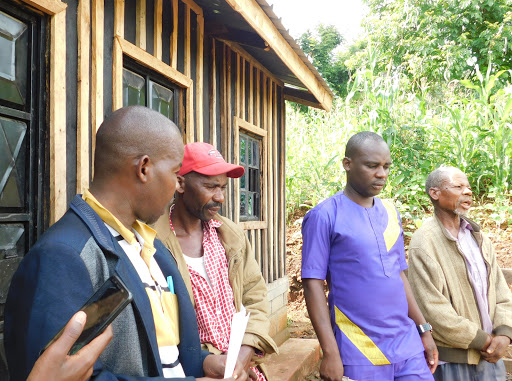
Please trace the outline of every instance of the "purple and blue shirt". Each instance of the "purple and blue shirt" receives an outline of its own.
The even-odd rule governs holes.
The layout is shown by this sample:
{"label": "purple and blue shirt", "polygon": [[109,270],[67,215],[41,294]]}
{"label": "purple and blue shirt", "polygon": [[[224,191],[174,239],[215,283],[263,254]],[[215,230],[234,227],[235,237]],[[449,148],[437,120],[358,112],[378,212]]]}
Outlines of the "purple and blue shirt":
{"label": "purple and blue shirt", "polygon": [[304,218],[302,229],[303,238],[302,259],[302,278],[326,279],[329,287],[328,299],[332,325],[343,363],[347,365],[383,365],[396,363],[410,358],[424,351],[422,343],[415,324],[408,316],[408,305],[401,274],[407,267],[404,248],[403,233],[398,212],[391,202],[375,197],[373,207],[365,208],[346,197],[342,191],[312,209]]}

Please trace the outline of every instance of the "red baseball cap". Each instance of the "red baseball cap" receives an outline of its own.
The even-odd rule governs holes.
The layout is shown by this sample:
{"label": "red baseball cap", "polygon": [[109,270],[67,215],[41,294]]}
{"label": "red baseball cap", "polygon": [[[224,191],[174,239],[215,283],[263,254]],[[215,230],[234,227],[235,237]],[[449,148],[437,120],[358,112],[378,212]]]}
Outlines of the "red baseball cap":
{"label": "red baseball cap", "polygon": [[182,166],[178,174],[182,176],[192,171],[209,176],[214,176],[224,174],[231,178],[238,178],[244,175],[245,170],[243,166],[227,163],[217,149],[213,146],[207,143],[201,142],[196,142],[185,145]]}

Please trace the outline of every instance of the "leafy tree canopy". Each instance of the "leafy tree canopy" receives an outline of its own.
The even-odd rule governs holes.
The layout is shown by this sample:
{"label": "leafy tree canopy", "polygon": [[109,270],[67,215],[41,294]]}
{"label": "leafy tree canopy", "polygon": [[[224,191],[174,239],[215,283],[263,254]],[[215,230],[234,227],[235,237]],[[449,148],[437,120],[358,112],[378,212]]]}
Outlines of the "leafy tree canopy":
{"label": "leafy tree canopy", "polygon": [[[466,78],[475,74],[475,63],[482,69],[491,61],[497,70],[512,69],[512,53],[509,46],[512,41],[512,0],[367,0],[370,12],[363,22],[368,34],[368,47],[377,50],[377,70],[402,69],[413,80],[425,79],[434,83],[446,80]],[[360,67],[369,56],[361,52],[350,59],[347,65],[352,68]]]}

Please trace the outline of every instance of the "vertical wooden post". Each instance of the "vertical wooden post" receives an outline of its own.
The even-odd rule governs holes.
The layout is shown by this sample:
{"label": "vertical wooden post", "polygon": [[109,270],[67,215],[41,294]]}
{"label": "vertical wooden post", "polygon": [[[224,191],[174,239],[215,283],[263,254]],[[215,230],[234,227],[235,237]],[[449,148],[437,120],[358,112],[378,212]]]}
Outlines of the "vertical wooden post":
{"label": "vertical wooden post", "polygon": [[240,59],[241,59],[237,52],[236,54],[235,52],[236,62],[236,74],[235,95],[235,115],[239,117],[241,117],[240,112]]}
{"label": "vertical wooden post", "polygon": [[[92,159],[94,160],[95,145],[96,139],[96,133],[103,120],[104,115],[103,94],[103,67],[104,45],[104,0],[93,0],[92,5],[92,42],[91,93],[91,125]],[[94,175],[92,167],[91,173],[92,177]]]}
{"label": "vertical wooden post", "polygon": [[66,10],[51,16],[50,25],[51,38],[50,47],[50,122],[49,128],[50,152],[50,224],[56,222],[65,212],[67,207],[66,164],[66,106],[62,106],[66,104]]}
{"label": "vertical wooden post", "polygon": [[172,8],[173,26],[173,30],[171,35],[170,48],[170,53],[171,67],[175,69],[177,68],[177,54],[178,46],[177,48],[178,30],[178,0],[172,0]]}
{"label": "vertical wooden post", "polygon": [[220,151],[220,147],[217,146],[217,128],[216,121],[217,89],[217,83],[216,50],[216,41],[214,38],[210,38],[211,45],[210,64],[209,80],[210,86],[209,90],[210,122],[210,143]]}
{"label": "vertical wooden post", "polygon": [[136,3],[136,46],[146,51],[146,0],[137,0]]}
{"label": "vertical wooden post", "polygon": [[254,70],[253,63],[251,60],[250,64],[249,69],[250,82],[249,80],[249,88],[248,109],[248,119],[249,123],[254,124],[254,99],[253,95],[254,91]]}
{"label": "vertical wooden post", "polygon": [[[191,78],[191,29],[190,6],[185,3],[184,34],[185,32],[184,45],[184,73],[187,77]],[[189,143],[194,142],[195,135],[194,132],[194,117],[193,119],[194,111],[193,109],[194,105],[194,86],[192,86],[186,90],[186,142]]]}
{"label": "vertical wooden post", "polygon": [[268,225],[269,247],[269,257],[268,261],[269,273],[269,282],[274,282],[274,254],[275,250],[274,233],[275,226],[274,219],[274,200],[275,196],[274,189],[274,179],[275,173],[273,172],[274,166],[273,145],[274,141],[273,126],[273,114],[274,110],[273,105],[273,81],[269,79],[268,92],[268,96],[266,100],[268,102],[267,125],[268,147],[269,157],[268,170],[269,176],[268,187],[269,191],[268,206]]}
{"label": "vertical wooden post", "polygon": [[196,85],[196,119],[197,141],[202,142],[203,140],[203,85],[204,87],[203,78],[203,60],[204,38],[204,17],[201,15],[197,15],[197,50],[196,73],[195,83]]}
{"label": "vertical wooden post", "polygon": [[[232,70],[232,53],[230,47],[227,50],[227,79],[226,83],[227,87],[226,89],[227,97],[226,128],[226,139],[227,149],[225,154],[225,158],[228,162],[231,161],[232,153],[232,148],[231,134],[233,123],[233,116],[231,104],[231,94],[232,88],[231,84]],[[231,197],[228,196],[226,199],[226,207],[228,212],[227,217],[233,219],[233,211]],[[231,196],[232,180],[228,182],[228,188],[226,193]],[[236,52],[234,57],[237,57]]]}
{"label": "vertical wooden post", "polygon": [[[273,168],[272,172],[274,177],[273,202],[274,209],[273,213],[274,217],[274,252],[274,280],[278,279],[279,264],[280,242],[279,206],[279,204],[283,202],[280,198],[280,192],[278,179],[280,176],[278,170],[278,164],[280,160],[278,153],[278,145],[277,120],[277,85],[275,82],[273,88],[273,111],[272,115],[273,143],[272,155],[274,159],[273,162]],[[285,142],[281,143],[285,145]]]}
{"label": "vertical wooden post", "polygon": [[280,247],[281,251],[281,262],[279,278],[280,278],[286,275],[286,203],[286,196],[285,198],[286,190],[285,188],[286,180],[286,118],[284,94],[284,88],[281,87],[281,95],[280,99],[281,109],[281,135],[280,139],[281,143],[280,174],[281,179],[280,196],[280,209],[279,216],[280,214],[281,243]]}
{"label": "vertical wooden post", "polygon": [[89,187],[89,182],[90,166],[89,161],[90,157],[89,134],[89,124],[90,120],[89,116],[90,82],[90,27],[91,21],[90,4],[90,0],[80,0],[78,4],[77,14],[78,44],[78,59],[77,82],[77,180],[76,189],[77,193],[81,193]]}
{"label": "vertical wooden post", "polygon": [[267,77],[263,74],[262,90],[261,95],[263,102],[263,117],[261,123],[261,127],[267,131],[267,136],[264,137],[263,172],[264,171],[263,177],[264,179],[262,188],[263,192],[263,205],[262,210],[263,220],[267,222],[267,230],[262,232],[262,266],[264,279],[268,284],[269,280],[269,259],[270,255],[269,238],[269,232],[271,228],[269,217],[269,209],[268,205],[269,195],[269,180],[271,176],[269,172],[269,158],[270,154],[269,149],[269,141],[267,112],[268,108],[267,87]]}
{"label": "vertical wooden post", "polygon": [[260,90],[260,81],[261,77],[260,75],[260,71],[257,67],[256,70],[256,96],[255,117],[255,122],[254,124],[259,127],[263,127],[261,125],[261,111]]}
{"label": "vertical wooden post", "polygon": [[242,66],[241,79],[241,105],[240,116],[243,120],[247,120],[245,112],[246,109],[245,104],[246,103],[245,94],[246,73],[246,64],[245,60],[242,56],[241,59]]}
{"label": "vertical wooden post", "polygon": [[113,47],[113,83],[112,81],[113,89],[113,100],[112,105],[113,111],[123,107],[122,91],[123,71],[123,53],[118,38],[120,37],[124,37],[124,0],[115,0],[114,25],[115,36]]}
{"label": "vertical wooden post", "polygon": [[153,38],[154,44],[154,50],[153,54],[157,59],[162,60],[162,28],[163,6],[163,0],[154,0],[154,34]]}

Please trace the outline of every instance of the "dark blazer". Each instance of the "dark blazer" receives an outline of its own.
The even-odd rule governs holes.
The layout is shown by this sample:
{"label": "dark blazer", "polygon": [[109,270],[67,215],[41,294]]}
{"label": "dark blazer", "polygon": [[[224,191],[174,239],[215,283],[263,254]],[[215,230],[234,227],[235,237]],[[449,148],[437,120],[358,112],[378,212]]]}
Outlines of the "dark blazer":
{"label": "dark blazer", "polygon": [[[127,380],[164,379],[159,355],[151,306],[145,290],[135,269],[121,247],[95,211],[77,194],[65,215],[44,234],[24,258],[12,280],[6,304],[5,317],[5,346],[11,381],[25,380],[46,343],[58,332],[110,275],[117,274],[133,295],[133,302],[113,321],[114,338],[96,363],[92,380]],[[188,380],[204,376],[202,365],[205,358],[209,353],[201,350],[195,314],[187,290],[174,261],[160,241],[155,240],[155,257],[165,277],[172,275],[179,306],[179,325],[180,331],[179,358]]]}

